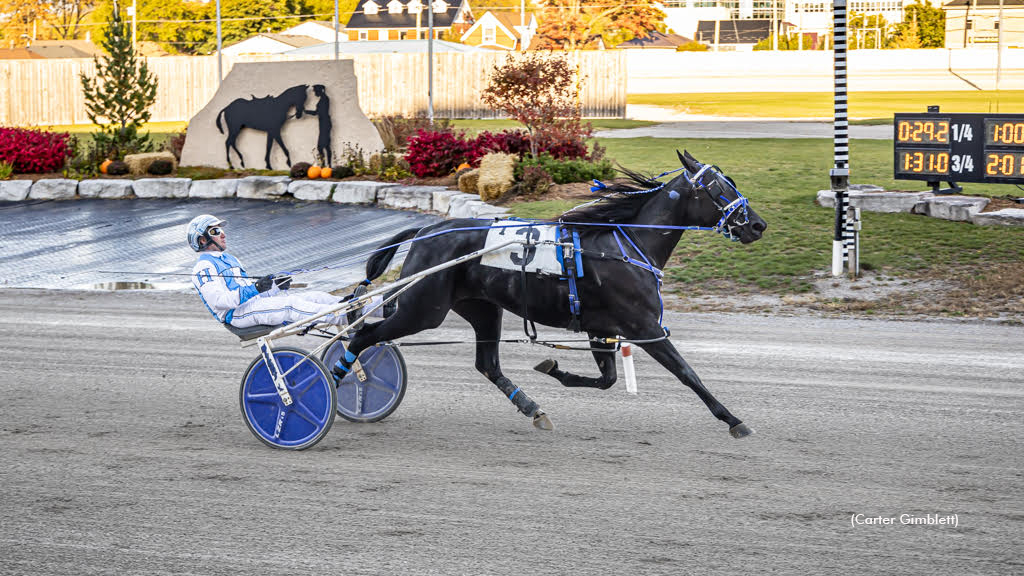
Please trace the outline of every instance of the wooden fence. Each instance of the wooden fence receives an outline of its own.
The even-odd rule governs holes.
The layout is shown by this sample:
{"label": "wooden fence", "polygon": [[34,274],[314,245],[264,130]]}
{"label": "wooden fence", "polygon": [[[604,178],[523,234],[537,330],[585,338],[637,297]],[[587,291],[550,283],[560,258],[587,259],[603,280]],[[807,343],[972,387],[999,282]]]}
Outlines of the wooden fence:
{"label": "wooden fence", "polygon": [[[80,80],[80,74],[95,75],[95,65],[91,59],[41,59],[37,60],[0,60],[0,125],[33,126],[88,124]],[[352,56],[358,83],[360,106],[368,116],[392,114],[414,115],[427,112],[428,103],[426,54],[370,54]],[[159,81],[151,122],[187,121],[211,99],[218,87],[216,56],[148,58],[147,64]],[[466,118],[492,118],[498,115],[482,104],[480,97],[491,70],[507,56],[504,52],[484,53],[439,53],[434,55],[434,110],[437,117]],[[624,117],[626,105],[626,58],[620,51],[564,53],[577,64],[582,77],[580,97],[584,117]],[[222,61],[225,76],[236,62],[331,59],[334,55],[290,57],[275,56],[226,58]]]}

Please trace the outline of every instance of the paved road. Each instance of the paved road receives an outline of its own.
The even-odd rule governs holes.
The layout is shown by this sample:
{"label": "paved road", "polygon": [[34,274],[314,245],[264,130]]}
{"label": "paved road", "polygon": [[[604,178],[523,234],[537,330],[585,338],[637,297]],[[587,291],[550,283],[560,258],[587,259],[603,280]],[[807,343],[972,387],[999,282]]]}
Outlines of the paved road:
{"label": "paved road", "polygon": [[[237,407],[237,382],[254,353],[212,322],[194,295],[169,292],[76,292],[6,289],[0,291],[0,391],[2,403],[0,486],[0,574],[27,574],[565,574],[1019,574],[1024,531],[1021,436],[1024,431],[1024,331],[1020,327],[972,324],[668,314],[674,340],[718,398],[758,431],[750,440],[734,441],[689,392],[641,352],[637,357],[641,393],[564,389],[528,368],[549,352],[524,346],[505,346],[505,372],[543,405],[557,424],[554,432],[535,431],[474,369],[469,345],[405,348],[412,380],[404,404],[390,419],[370,426],[341,422],[312,450],[293,454],[264,447],[245,428]],[[899,515],[956,515],[959,525],[900,525]],[[422,338],[468,337],[468,327],[453,319]],[[594,374],[591,359],[558,351],[561,364]],[[851,525],[852,514],[896,519],[894,525]],[[506,335],[519,329],[509,317]]]}

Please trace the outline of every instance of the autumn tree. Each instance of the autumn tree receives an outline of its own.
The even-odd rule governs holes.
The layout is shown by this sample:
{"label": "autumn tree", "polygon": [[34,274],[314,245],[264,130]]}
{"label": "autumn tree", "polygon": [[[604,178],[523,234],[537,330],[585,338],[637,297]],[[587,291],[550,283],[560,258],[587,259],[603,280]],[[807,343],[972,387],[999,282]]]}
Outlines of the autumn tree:
{"label": "autumn tree", "polygon": [[912,26],[916,27],[916,36],[922,48],[939,48],[944,47],[945,39],[945,13],[941,8],[937,8],[918,0],[915,4],[908,5],[904,7],[905,18],[903,22],[896,25],[895,30],[897,37],[909,39],[912,34],[906,30]]}
{"label": "autumn tree", "polygon": [[574,50],[582,48],[596,35],[620,35],[623,39],[630,34],[634,37],[645,36],[648,32],[662,28],[665,15],[652,0],[632,0],[628,2],[611,2],[607,0],[539,0],[534,3],[540,8],[538,35],[557,47],[567,50]]}

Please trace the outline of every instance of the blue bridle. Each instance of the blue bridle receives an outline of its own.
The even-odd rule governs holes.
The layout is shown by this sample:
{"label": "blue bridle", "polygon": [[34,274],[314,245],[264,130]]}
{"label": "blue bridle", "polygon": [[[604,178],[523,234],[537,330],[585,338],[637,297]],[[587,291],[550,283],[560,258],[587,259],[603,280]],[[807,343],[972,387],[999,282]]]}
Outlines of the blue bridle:
{"label": "blue bridle", "polygon": [[[713,231],[722,235],[732,241],[739,241],[740,237],[733,230],[749,223],[749,202],[738,190],[733,182],[716,167],[711,165],[703,165],[698,171],[690,176],[685,167],[665,172],[651,179],[654,180],[681,171],[694,191],[702,191],[706,193],[721,213],[721,217],[713,227],[691,226],[656,226],[665,229]],[[721,186],[722,181],[726,182],[734,191],[736,199],[729,201],[721,192],[716,196],[711,190],[712,186]],[[649,194],[659,191],[666,186],[668,182],[664,182],[653,188],[633,191],[616,191],[617,193],[627,195]],[[595,186],[591,186],[591,192],[598,192],[608,188],[606,184],[595,179]],[[743,221],[736,221],[730,222],[730,218],[737,210],[741,211]],[[575,207],[570,211],[599,202],[606,197],[602,197]],[[704,177],[709,173],[716,176],[710,184],[704,183]],[[678,197],[678,193],[673,189],[669,195],[674,199]]]}

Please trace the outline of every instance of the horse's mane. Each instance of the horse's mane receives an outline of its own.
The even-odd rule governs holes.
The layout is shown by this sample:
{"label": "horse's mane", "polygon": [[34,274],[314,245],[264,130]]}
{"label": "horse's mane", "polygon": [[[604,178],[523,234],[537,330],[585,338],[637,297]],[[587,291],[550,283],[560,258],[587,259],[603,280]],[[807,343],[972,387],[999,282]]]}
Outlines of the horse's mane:
{"label": "horse's mane", "polygon": [[616,183],[602,189],[613,194],[603,197],[599,202],[577,209],[569,210],[553,220],[559,220],[566,223],[579,222],[620,223],[628,222],[634,219],[642,208],[653,198],[654,194],[635,193],[649,190],[658,187],[661,183],[632,170],[619,166],[618,170],[632,181],[631,183]]}

